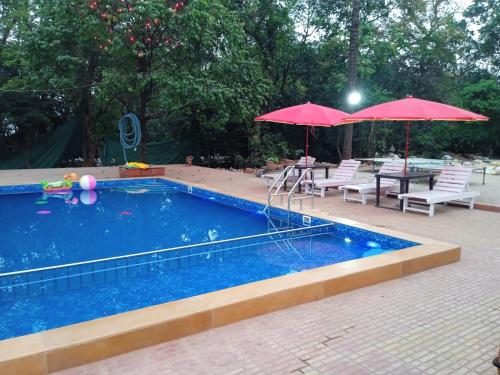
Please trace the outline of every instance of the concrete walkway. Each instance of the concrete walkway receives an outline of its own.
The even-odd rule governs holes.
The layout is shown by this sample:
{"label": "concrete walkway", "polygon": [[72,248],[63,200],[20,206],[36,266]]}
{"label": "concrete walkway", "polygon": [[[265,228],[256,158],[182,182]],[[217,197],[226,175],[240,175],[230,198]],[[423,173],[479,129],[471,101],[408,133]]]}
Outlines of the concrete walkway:
{"label": "concrete walkway", "polygon": [[[497,354],[500,341],[500,214],[452,207],[438,207],[435,218],[343,202],[339,193],[329,192],[326,199],[315,199],[315,210],[310,210],[305,202],[304,211],[313,214],[318,210],[334,215],[462,245],[462,260],[454,264],[270,314],[66,371],[58,374],[278,374],[478,374],[495,375],[496,371],[491,364],[491,359]],[[227,193],[235,192],[256,200],[265,200],[266,189],[257,178],[239,173],[195,167],[167,166],[167,177],[205,185]],[[21,180],[0,172],[0,184],[25,183],[42,179],[40,175],[30,173],[23,175]],[[92,173],[101,178],[110,177],[116,172],[111,169],[92,169]]]}

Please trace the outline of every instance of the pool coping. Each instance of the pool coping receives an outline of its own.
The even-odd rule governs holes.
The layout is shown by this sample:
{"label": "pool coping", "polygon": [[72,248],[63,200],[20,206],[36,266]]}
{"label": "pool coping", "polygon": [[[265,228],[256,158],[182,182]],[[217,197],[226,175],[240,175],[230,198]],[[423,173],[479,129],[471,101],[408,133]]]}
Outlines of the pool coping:
{"label": "pool coping", "polygon": [[[335,264],[255,282],[183,299],[45,331],[0,341],[0,373],[45,374],[85,364],[161,343],[264,314],[386,281],[407,276],[425,270],[459,261],[461,250],[458,245],[447,243],[333,216],[315,209],[306,209],[304,213],[323,219],[419,243],[419,245],[392,252]],[[189,185],[227,195],[227,193],[209,186],[160,177],[165,180]],[[259,200],[232,192],[234,197],[265,204],[265,200]]]}

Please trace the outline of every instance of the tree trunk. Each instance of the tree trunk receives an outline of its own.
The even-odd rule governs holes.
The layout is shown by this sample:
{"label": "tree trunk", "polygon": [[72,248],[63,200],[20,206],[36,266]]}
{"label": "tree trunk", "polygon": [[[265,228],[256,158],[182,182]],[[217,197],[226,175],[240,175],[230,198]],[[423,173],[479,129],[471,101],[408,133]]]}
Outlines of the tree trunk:
{"label": "tree trunk", "polygon": [[142,90],[140,96],[139,118],[141,129],[142,136],[140,144],[140,161],[144,163],[148,162],[147,134],[147,120],[146,116],[147,102],[148,93],[144,90]]}
{"label": "tree trunk", "polygon": [[368,138],[368,156],[369,158],[373,158],[374,157],[375,149],[375,125],[373,121],[370,126],[370,128]]}
{"label": "tree trunk", "polygon": [[341,162],[343,159],[343,157],[342,152],[340,148],[340,138],[341,140],[340,128],[337,134],[336,141],[336,147],[339,159]]}
{"label": "tree trunk", "polygon": [[93,123],[92,116],[88,113],[83,113],[82,119],[83,135],[83,140],[82,151],[84,160],[83,165],[91,167],[96,166],[96,159],[95,149],[96,151],[95,137],[93,133],[94,128]]}
{"label": "tree trunk", "polygon": [[81,116],[83,135],[82,140],[83,166],[95,166],[95,148],[96,150],[94,131],[94,123],[92,115],[91,102],[91,94],[88,88],[85,88],[81,99],[80,106],[80,110]]}
{"label": "tree trunk", "polygon": [[[93,96],[89,85],[82,90],[80,101],[80,110],[82,122],[82,156],[84,160],[83,163],[84,166],[96,166],[95,156],[96,144],[94,132],[95,124],[95,119],[93,115]],[[93,54],[89,56],[88,63],[82,74],[82,82],[93,82],[95,77],[98,61],[97,55]]]}
{"label": "tree trunk", "polygon": [[250,125],[248,142],[248,146],[250,153],[250,160],[255,161],[259,159],[262,155],[260,155],[260,147],[259,147],[261,140],[261,129],[262,125],[261,124],[257,124],[253,121],[251,125]]}
{"label": "tree trunk", "polygon": [[[349,48],[347,67],[347,83],[348,93],[352,92],[357,87],[357,67],[358,55],[359,33],[360,29],[359,25],[360,21],[360,0],[353,0],[352,9]],[[352,158],[352,150],[353,128],[352,123],[344,126],[343,158],[348,159]]]}

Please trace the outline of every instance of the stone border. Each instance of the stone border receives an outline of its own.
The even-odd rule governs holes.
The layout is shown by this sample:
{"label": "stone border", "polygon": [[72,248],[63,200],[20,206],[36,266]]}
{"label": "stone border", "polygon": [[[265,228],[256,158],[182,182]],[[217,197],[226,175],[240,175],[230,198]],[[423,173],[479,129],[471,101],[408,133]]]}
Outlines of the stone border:
{"label": "stone border", "polygon": [[[410,275],[425,270],[459,261],[461,252],[459,246],[363,224],[327,215],[315,210],[307,210],[305,213],[343,224],[422,244],[416,246],[370,257],[362,258],[255,282],[196,296],[63,327],[28,335],[0,341],[0,374],[45,374],[89,363],[225,325],[271,312],[324,298],[359,288]],[[216,190],[211,187],[192,184],[212,191]]]}

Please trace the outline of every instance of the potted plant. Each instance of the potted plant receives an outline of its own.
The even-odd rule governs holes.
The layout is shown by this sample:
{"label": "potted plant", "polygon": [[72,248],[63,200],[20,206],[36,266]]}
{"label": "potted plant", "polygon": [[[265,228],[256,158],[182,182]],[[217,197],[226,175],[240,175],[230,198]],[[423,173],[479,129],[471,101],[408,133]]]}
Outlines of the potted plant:
{"label": "potted plant", "polygon": [[279,167],[279,158],[276,156],[275,155],[268,157],[266,160],[266,169],[273,171],[277,170]]}

